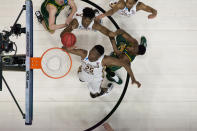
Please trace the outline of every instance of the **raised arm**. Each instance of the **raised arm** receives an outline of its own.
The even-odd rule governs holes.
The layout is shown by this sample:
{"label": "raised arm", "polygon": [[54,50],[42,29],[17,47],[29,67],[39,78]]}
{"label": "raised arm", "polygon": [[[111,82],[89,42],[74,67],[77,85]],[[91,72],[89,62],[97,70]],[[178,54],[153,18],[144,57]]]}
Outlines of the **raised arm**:
{"label": "raised arm", "polygon": [[151,13],[148,17],[150,19],[155,18],[157,15],[157,10],[156,10],[149,6],[144,4],[145,3],[139,2],[139,4],[137,6],[137,11],[140,10],[141,10]]}
{"label": "raised arm", "polygon": [[78,23],[77,19],[73,19],[69,25],[61,32],[60,37],[66,32],[72,32],[72,30],[77,28],[79,24]]}
{"label": "raised arm", "polygon": [[82,60],[83,59],[86,57],[87,53],[87,51],[82,49],[75,49],[76,47],[67,48],[64,46],[63,45],[62,49],[69,53],[71,53],[76,55],[81,56]]}
{"label": "raised arm", "polygon": [[100,19],[105,17],[106,16],[111,16],[115,13],[120,9],[123,9],[125,7],[125,3],[124,0],[119,0],[117,4],[111,9],[106,12],[105,13],[98,16],[96,17]]}
{"label": "raised arm", "polygon": [[117,35],[115,33],[109,30],[109,29],[102,25],[96,20],[95,20],[92,28],[95,30],[97,30],[103,34],[110,37],[114,37]]}
{"label": "raised arm", "polygon": [[69,25],[72,20],[74,15],[77,11],[77,7],[74,1],[75,0],[68,0],[68,3],[72,9],[72,10],[68,17],[67,16],[66,24]]}
{"label": "raised arm", "polygon": [[120,66],[124,67],[130,76],[132,81],[132,84],[134,84],[134,83],[138,85],[138,89],[141,85],[138,81],[137,82],[132,71],[131,66],[130,68],[130,63],[126,63],[119,59],[108,56],[105,56],[102,62],[103,66]]}
{"label": "raised arm", "polygon": [[66,25],[65,24],[61,24],[57,25],[55,23],[55,15],[57,11],[57,10],[54,6],[49,4],[50,5],[47,5],[49,9],[49,29],[51,30],[55,30],[60,29],[66,27]]}

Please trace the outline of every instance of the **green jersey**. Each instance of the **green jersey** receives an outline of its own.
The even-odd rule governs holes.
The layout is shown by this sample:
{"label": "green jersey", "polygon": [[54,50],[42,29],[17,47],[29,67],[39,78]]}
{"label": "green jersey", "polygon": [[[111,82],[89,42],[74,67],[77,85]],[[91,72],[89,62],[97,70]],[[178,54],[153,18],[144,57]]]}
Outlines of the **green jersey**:
{"label": "green jersey", "polygon": [[[123,35],[118,35],[116,38],[116,45],[119,51],[121,51],[123,53],[129,58],[130,62],[131,62],[135,59],[136,55],[133,55],[129,54],[126,48],[132,46],[132,43],[130,43],[123,37],[121,36]],[[115,71],[121,68],[122,67],[116,66],[110,66],[106,68],[110,68],[112,70],[110,71]],[[118,57],[115,52],[113,52],[109,55],[116,58],[118,58]]]}

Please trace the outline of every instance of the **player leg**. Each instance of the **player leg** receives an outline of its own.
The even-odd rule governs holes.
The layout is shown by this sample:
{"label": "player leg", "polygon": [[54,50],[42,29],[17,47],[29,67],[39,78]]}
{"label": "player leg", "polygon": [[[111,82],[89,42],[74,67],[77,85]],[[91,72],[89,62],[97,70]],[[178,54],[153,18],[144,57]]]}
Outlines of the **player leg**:
{"label": "player leg", "polygon": [[[122,84],[122,79],[114,72],[120,69],[122,67],[116,66],[108,66],[107,68],[106,66],[105,72],[106,70],[107,75],[106,73],[106,78],[110,81],[114,82],[118,84]],[[111,57],[118,58],[117,55],[116,56],[114,52],[113,51],[110,55]]]}
{"label": "player leg", "polygon": [[111,67],[107,67],[105,71],[106,71],[107,75],[106,73],[106,78],[110,81],[114,82],[120,85],[121,83],[122,85],[122,79],[114,72],[117,70],[121,68],[122,67],[114,66],[109,66]]}
{"label": "player leg", "polygon": [[113,84],[111,83],[108,84],[107,88],[105,88],[101,87],[102,81],[103,80],[94,80],[88,83],[88,88],[90,91],[90,95],[93,99],[94,98],[101,96],[110,92],[113,88]]}
{"label": "player leg", "polygon": [[[106,76],[108,80],[114,82],[118,84],[122,84],[122,79],[114,72],[120,69],[122,67],[114,66],[108,66],[106,69],[107,75]],[[126,43],[129,41],[126,41],[124,37],[121,36],[123,35],[118,35],[116,38],[116,44],[118,48],[120,45],[120,43]],[[113,51],[110,55],[111,57],[118,58],[118,57]],[[121,48],[120,50],[122,50]]]}
{"label": "player leg", "polygon": [[43,17],[40,11],[36,11],[35,14],[38,20],[43,26],[45,30],[52,34],[56,31],[52,30],[49,29],[48,18]]}
{"label": "player leg", "polygon": [[41,13],[40,11],[36,11],[35,14],[40,24],[41,23],[42,24],[46,31],[47,31],[52,34],[55,32],[54,30],[50,30],[49,28],[49,24],[48,20],[49,18],[48,17],[49,15],[47,10],[45,6],[44,5],[43,3],[41,7]]}
{"label": "player leg", "polygon": [[79,81],[84,82],[88,81],[87,80],[86,76],[84,75],[81,68],[82,67],[81,65],[78,69],[78,73]]}

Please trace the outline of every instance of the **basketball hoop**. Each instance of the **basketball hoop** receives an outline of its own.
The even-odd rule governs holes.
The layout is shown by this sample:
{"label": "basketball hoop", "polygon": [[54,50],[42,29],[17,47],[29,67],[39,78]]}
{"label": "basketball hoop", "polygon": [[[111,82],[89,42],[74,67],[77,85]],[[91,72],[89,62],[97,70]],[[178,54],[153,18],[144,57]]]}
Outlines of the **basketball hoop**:
{"label": "basketball hoop", "polygon": [[30,68],[33,69],[41,69],[42,71],[47,77],[55,79],[63,78],[65,76],[70,72],[72,65],[72,60],[70,54],[64,50],[60,48],[50,48],[43,53],[41,57],[35,57],[31,58],[31,62]]}

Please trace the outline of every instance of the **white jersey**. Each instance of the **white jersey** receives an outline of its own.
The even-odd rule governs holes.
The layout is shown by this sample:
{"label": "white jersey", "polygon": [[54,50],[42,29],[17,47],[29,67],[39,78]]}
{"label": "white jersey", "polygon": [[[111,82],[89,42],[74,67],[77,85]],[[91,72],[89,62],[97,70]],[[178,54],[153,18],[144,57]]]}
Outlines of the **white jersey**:
{"label": "white jersey", "polygon": [[89,54],[89,51],[87,55],[82,61],[81,59],[82,64],[81,69],[81,75],[83,75],[83,78],[86,78],[81,81],[85,81],[88,82],[96,79],[97,80],[102,80],[103,78],[103,70],[102,61],[104,57],[104,55],[101,56],[97,61],[91,62],[90,62],[88,58]]}
{"label": "white jersey", "polygon": [[[126,6],[124,9],[120,10],[119,11],[120,14],[125,16],[129,16],[133,15],[137,12],[136,8],[139,2],[138,0],[134,6],[133,4],[133,7],[129,10]],[[113,2],[112,1],[114,2],[113,3],[118,2],[118,0],[116,0],[112,0],[111,3]],[[126,0],[124,0],[125,2],[126,4]]]}
{"label": "white jersey", "polygon": [[88,27],[86,29],[82,24],[82,16],[75,16],[75,17],[77,20],[79,25],[77,29],[88,30],[93,30],[92,27],[94,23],[94,20],[90,23]]}
{"label": "white jersey", "polygon": [[[94,24],[94,20],[90,23],[88,27],[86,29],[82,24],[82,19],[83,9],[78,9],[78,10],[75,15],[74,17],[77,19],[79,25],[77,29],[86,30],[90,30],[95,31],[97,30],[92,29],[92,27]],[[100,13],[96,13],[95,16],[98,16],[99,14]]]}

